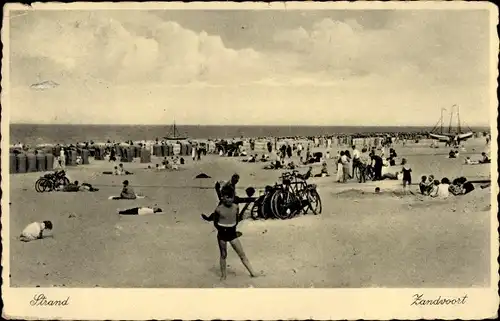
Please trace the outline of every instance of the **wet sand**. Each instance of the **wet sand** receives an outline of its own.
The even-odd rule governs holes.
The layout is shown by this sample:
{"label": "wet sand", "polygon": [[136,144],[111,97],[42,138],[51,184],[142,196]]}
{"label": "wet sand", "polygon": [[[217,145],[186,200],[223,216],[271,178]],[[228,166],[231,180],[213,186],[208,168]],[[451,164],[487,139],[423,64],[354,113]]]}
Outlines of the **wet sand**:
{"label": "wet sand", "polygon": [[[101,171],[111,170],[112,165],[105,161],[94,161],[89,165],[68,168],[70,179],[92,184],[101,189],[94,193],[35,193],[34,184],[40,173],[10,175],[10,282],[13,287],[55,286],[78,287],[249,287],[319,287],[350,288],[373,287],[484,287],[490,283],[490,216],[490,188],[482,190],[477,184],[475,191],[468,195],[441,200],[435,200],[416,195],[401,197],[391,191],[400,191],[399,181],[359,184],[354,181],[344,184],[335,183],[335,165],[328,161],[332,177],[311,179],[318,185],[323,204],[323,213],[317,216],[308,215],[288,220],[246,221],[240,222],[241,241],[254,269],[265,273],[264,277],[250,278],[233,249],[228,249],[228,281],[219,282],[219,258],[215,228],[200,218],[200,213],[209,213],[216,207],[216,196],[213,187],[215,180],[228,179],[235,171],[241,175],[240,194],[248,186],[263,187],[276,181],[281,171],[262,170],[264,163],[248,164],[238,159],[209,155],[197,163],[186,157],[188,163],[178,172],[159,172],[145,170],[147,164],[131,163],[124,166],[135,174],[131,176],[102,176]],[[421,175],[433,174],[438,178],[464,175],[469,178],[489,178],[490,165],[464,166],[462,154],[459,159],[447,159],[444,155],[432,156],[436,151],[446,155],[449,150],[396,145],[399,157],[406,157],[413,168],[413,182],[418,183]],[[55,226],[50,237],[25,244],[17,240],[19,234],[29,222],[51,220]],[[161,215],[122,217],[116,209],[155,204],[165,210]],[[120,194],[121,182],[127,178],[137,192],[145,194],[148,198],[132,201],[110,201],[107,196]],[[471,158],[478,158],[485,146],[481,139],[475,153]],[[212,179],[193,179],[201,172],[211,175]],[[376,195],[371,192],[378,185],[384,193]],[[466,146],[469,150],[475,142],[467,142]]]}

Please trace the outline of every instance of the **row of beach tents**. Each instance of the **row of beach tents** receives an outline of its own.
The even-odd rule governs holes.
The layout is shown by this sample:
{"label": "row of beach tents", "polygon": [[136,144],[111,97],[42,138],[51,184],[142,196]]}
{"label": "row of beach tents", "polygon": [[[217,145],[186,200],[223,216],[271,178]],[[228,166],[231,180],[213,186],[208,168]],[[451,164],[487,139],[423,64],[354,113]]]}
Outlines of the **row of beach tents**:
{"label": "row of beach tents", "polygon": [[115,156],[117,161],[122,162],[131,162],[136,158],[140,158],[140,163],[151,163],[151,156],[161,157],[174,156],[174,155],[185,156],[191,155],[193,147],[190,143],[177,143],[173,144],[144,146],[119,144],[114,146],[97,145],[93,145],[86,148],[80,147],[66,147],[58,145],[48,145],[38,146],[35,150],[26,152],[18,148],[11,148],[9,155],[10,162],[9,165],[10,173],[22,173],[51,171],[54,167],[55,158],[59,156],[62,148],[65,148],[65,166],[75,166],[78,164],[77,159],[81,157],[80,164],[89,164],[89,157],[94,157],[95,160],[104,160],[104,155],[109,153],[109,147],[115,148]]}

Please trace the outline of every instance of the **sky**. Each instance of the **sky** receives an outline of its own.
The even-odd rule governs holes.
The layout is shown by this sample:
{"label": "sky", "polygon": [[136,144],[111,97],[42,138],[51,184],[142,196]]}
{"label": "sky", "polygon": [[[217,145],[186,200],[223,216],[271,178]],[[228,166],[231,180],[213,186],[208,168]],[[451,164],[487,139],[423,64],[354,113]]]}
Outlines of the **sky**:
{"label": "sky", "polygon": [[[440,116],[440,108],[450,108],[454,103],[460,106],[461,119],[470,126],[490,124],[489,12],[485,10],[186,10],[117,10],[59,11],[33,10],[10,12],[10,123],[133,124],[171,124],[174,120],[181,124],[214,125],[434,125]],[[56,84],[45,89],[32,85],[42,82]]]}

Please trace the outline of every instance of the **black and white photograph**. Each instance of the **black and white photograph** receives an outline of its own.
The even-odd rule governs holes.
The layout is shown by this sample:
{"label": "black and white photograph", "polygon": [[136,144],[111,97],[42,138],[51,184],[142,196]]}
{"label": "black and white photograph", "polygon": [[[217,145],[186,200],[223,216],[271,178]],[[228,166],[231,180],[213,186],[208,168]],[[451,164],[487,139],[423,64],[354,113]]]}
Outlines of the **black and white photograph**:
{"label": "black and white photograph", "polygon": [[[4,315],[14,317],[80,319],[166,319],[400,318],[495,317],[498,309],[497,133],[498,9],[492,2],[326,3],[307,2],[273,3],[40,3],[27,6],[12,3],[4,7],[2,35],[2,222]],[[90,309],[102,303],[103,311]]]}

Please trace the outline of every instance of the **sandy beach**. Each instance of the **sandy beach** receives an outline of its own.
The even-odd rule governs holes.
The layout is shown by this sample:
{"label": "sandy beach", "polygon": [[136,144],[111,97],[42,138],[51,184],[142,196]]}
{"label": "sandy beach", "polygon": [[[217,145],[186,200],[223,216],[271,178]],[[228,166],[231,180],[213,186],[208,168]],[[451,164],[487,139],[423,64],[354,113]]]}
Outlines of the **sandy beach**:
{"label": "sandy beach", "polygon": [[[419,195],[399,196],[400,181],[371,182],[360,184],[353,180],[345,184],[336,183],[334,160],[329,161],[330,177],[310,179],[318,185],[324,212],[319,216],[307,215],[287,220],[256,221],[249,219],[240,223],[241,241],[254,268],[266,276],[250,278],[235,252],[230,249],[228,256],[228,279],[223,282],[219,281],[219,254],[214,227],[200,218],[200,213],[211,213],[217,201],[213,187],[216,180],[227,180],[234,173],[240,173],[239,194],[249,185],[261,188],[276,181],[282,171],[262,169],[263,163],[245,164],[238,158],[209,155],[194,163],[189,157],[181,170],[158,172],[144,169],[148,166],[137,162],[124,164],[135,175],[125,176],[101,175],[102,171],[111,170],[113,164],[106,161],[93,161],[88,165],[67,168],[70,179],[89,183],[101,190],[94,193],[36,193],[33,183],[42,173],[10,174],[10,282],[13,287],[178,287],[199,288],[222,287],[307,287],[350,288],[375,287],[484,287],[490,283],[490,188],[482,189],[476,183],[476,190],[468,195],[439,200]],[[478,158],[485,147],[483,139],[468,141],[465,145],[470,154],[453,159],[446,158],[447,148],[433,149],[421,146],[395,146],[399,156],[407,158],[413,170],[413,179],[417,184],[421,175],[435,174],[436,178],[465,176],[471,179],[489,179],[490,165],[463,166],[464,157]],[[24,227],[32,221],[52,220],[54,227],[48,238],[29,243],[20,242],[17,238]],[[165,210],[161,215],[123,217],[116,210],[155,204]],[[146,199],[113,201],[106,198],[111,195],[118,195],[123,179],[128,179],[135,191],[146,195]],[[210,175],[211,179],[193,179],[201,172]],[[372,192],[377,185],[384,192],[377,195]],[[416,194],[418,186],[413,185],[412,189]]]}

